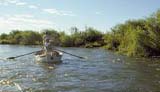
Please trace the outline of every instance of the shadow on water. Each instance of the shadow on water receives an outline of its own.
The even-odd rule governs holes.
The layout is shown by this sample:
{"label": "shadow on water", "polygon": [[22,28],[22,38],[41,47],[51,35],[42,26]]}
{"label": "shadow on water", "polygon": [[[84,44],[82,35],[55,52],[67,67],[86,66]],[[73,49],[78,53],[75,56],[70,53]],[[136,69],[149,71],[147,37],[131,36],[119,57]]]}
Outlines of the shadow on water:
{"label": "shadow on water", "polygon": [[[32,55],[27,56],[18,58],[13,61],[8,61],[0,60],[0,91],[13,92],[21,91],[26,92],[65,92],[158,92],[160,89],[159,84],[160,86],[160,68],[159,64],[160,64],[159,59],[150,59],[132,58],[115,54],[111,52],[99,48],[95,49],[75,48],[58,48],[67,52],[82,56],[89,57],[86,59],[79,59],[75,57],[65,54],[63,55],[61,64],[51,64],[37,63]],[[0,46],[1,50],[0,52],[0,56],[12,56],[17,55],[20,53],[24,53],[39,49],[39,47],[19,46]],[[14,52],[7,55],[5,55],[9,52]]]}

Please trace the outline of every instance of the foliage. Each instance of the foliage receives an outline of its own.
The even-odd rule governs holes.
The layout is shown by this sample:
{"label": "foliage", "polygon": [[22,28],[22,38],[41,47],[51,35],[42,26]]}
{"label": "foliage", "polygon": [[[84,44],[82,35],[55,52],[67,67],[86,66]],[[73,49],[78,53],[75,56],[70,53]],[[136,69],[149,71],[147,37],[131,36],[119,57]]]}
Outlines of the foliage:
{"label": "foliage", "polygon": [[[87,46],[90,47],[99,47],[103,45],[101,44],[103,42],[101,38],[102,38],[102,33],[92,28],[87,28],[87,29],[83,31],[79,31],[78,28],[74,27],[72,27],[70,31],[72,31],[72,33],[70,35],[65,33],[66,32],[60,32],[56,30],[52,29],[46,29],[41,31],[40,33],[38,32],[33,31],[29,30],[22,31],[20,30],[14,30],[12,31],[8,34],[1,34],[0,37],[0,43],[3,44],[13,44],[30,45],[35,45],[42,44],[43,42],[43,35],[47,32],[49,33],[52,41],[52,45],[59,46],[65,46],[69,47],[74,46],[80,46],[84,47],[90,43],[92,43],[91,46]],[[100,41],[101,43],[99,43]]]}
{"label": "foliage", "polygon": [[7,35],[2,34],[0,37],[1,39],[0,40],[1,44],[15,44],[28,45],[32,45],[41,44],[39,43],[43,40],[42,39],[41,35],[37,32],[31,31],[26,31],[14,30]]}
{"label": "foliage", "polygon": [[123,24],[115,25],[117,26],[113,27],[111,32],[110,33],[106,33],[104,37],[104,41],[106,44],[106,46],[104,46],[108,49],[115,50],[121,53],[125,54],[129,56],[156,56],[160,55],[160,11],[159,9],[156,13],[145,19],[133,20],[129,20],[127,21]]}
{"label": "foliage", "polygon": [[122,24],[119,24],[113,27],[110,32],[103,33],[91,27],[86,27],[85,30],[81,30],[81,32],[77,27],[73,27],[69,30],[72,34],[66,34],[65,32],[61,32],[53,29],[46,29],[39,33],[34,31],[28,30],[24,31],[20,30],[14,30],[8,34],[1,34],[0,37],[0,43],[3,44],[20,44],[25,45],[42,44],[42,37],[46,31],[51,35],[52,39],[52,44],[58,46],[65,46],[69,47],[73,46],[80,47],[85,47],[89,48],[96,47],[101,47],[103,46],[108,49],[111,50],[117,51],[117,52],[125,54],[129,56],[139,56],[143,57],[150,56],[159,56],[160,54],[160,10],[157,11],[157,12],[148,17],[143,19],[133,20],[129,20]]}

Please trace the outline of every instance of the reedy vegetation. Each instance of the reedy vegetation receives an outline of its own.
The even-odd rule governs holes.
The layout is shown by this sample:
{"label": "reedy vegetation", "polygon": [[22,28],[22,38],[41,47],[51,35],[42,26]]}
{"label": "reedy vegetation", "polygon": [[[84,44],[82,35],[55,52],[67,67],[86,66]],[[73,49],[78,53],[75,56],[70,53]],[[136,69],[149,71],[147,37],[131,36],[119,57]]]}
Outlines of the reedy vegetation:
{"label": "reedy vegetation", "polygon": [[106,48],[113,50],[115,50],[121,53],[123,53],[130,56],[139,56],[143,57],[154,56],[159,56],[160,54],[160,10],[157,11],[157,12],[148,17],[144,19],[134,20],[129,20],[127,21],[123,24],[115,25],[117,26],[113,27],[111,32],[105,34],[104,39],[106,46]]}
{"label": "reedy vegetation", "polygon": [[12,44],[29,45],[39,45],[43,43],[43,36],[47,30],[48,34],[49,33],[52,38],[52,44],[56,46],[60,46],[73,47],[81,47],[79,46],[86,47],[98,47],[102,46],[102,40],[103,34],[95,29],[90,27],[85,29],[85,31],[79,31],[78,28],[74,27],[72,27],[70,31],[71,31],[71,33],[70,35],[65,33],[66,32],[60,32],[53,29],[48,29],[44,30],[41,32],[40,33],[35,31],[29,30],[24,31],[18,30],[14,30],[12,31],[8,34],[1,34],[0,39],[0,43],[3,44]]}
{"label": "reedy vegetation", "polygon": [[3,44],[14,44],[29,45],[33,45],[42,44],[42,36],[46,30],[47,31],[52,35],[53,43],[51,43],[57,46],[74,47],[104,47],[107,49],[117,51],[117,52],[125,54],[129,56],[139,56],[143,57],[154,56],[159,56],[160,54],[160,10],[157,11],[157,12],[148,17],[144,19],[133,20],[129,20],[122,24],[119,24],[112,28],[110,32],[103,33],[91,27],[86,28],[85,30],[81,31],[76,27],[72,27],[70,31],[71,31],[71,35],[64,33],[66,32],[61,32],[51,29],[44,30],[41,32],[29,31],[14,30],[8,34],[1,34],[0,37],[0,43]]}

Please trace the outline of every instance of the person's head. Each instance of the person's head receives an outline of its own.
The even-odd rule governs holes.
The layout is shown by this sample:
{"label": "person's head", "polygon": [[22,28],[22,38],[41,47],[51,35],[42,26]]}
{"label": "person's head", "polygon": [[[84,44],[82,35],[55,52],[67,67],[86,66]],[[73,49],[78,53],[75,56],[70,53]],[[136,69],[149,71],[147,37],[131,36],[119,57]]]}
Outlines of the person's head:
{"label": "person's head", "polygon": [[49,32],[47,31],[46,30],[45,35],[49,35]]}

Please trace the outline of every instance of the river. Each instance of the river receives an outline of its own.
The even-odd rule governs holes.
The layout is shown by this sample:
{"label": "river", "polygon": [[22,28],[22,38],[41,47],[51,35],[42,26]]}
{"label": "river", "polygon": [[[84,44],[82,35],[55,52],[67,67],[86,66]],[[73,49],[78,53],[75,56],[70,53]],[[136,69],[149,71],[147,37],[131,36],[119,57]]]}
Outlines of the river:
{"label": "river", "polygon": [[[25,57],[20,57],[14,60],[0,60],[0,92],[160,92],[160,60],[156,59],[133,58],[120,55],[114,53],[100,48],[89,49],[85,48],[58,48],[70,53],[78,55],[87,57],[87,59],[81,59],[65,54],[63,55],[61,64],[53,65],[44,64],[36,62],[33,55],[23,56]],[[38,50],[41,48],[37,46],[29,46],[7,45],[0,45],[0,57],[3,58],[19,55]]]}

